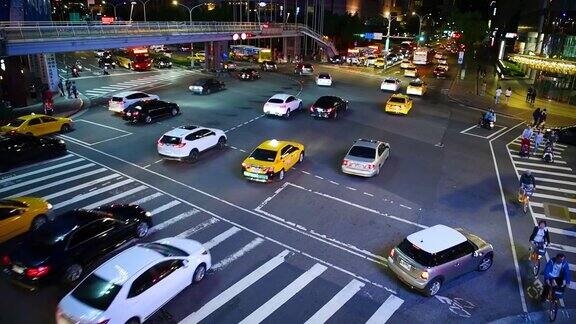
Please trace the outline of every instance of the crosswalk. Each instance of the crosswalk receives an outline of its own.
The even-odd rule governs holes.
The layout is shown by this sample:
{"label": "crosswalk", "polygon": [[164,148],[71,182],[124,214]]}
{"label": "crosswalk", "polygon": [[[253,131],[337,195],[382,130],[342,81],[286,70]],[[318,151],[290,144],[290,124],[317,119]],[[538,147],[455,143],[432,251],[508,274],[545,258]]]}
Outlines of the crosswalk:
{"label": "crosswalk", "polygon": [[[0,199],[25,195],[46,198],[53,206],[53,214],[57,215],[72,209],[83,208],[88,209],[111,203],[137,203],[152,214],[153,225],[144,241],[151,241],[173,236],[195,239],[211,250],[213,266],[205,279],[211,288],[207,290],[206,297],[191,301],[180,295],[164,308],[179,307],[177,313],[182,313],[181,307],[185,307],[184,314],[177,318],[180,323],[225,322],[258,323],[288,313],[294,322],[318,323],[329,321],[349,322],[352,317],[354,322],[385,323],[393,317],[404,301],[394,294],[364,282],[328,265],[289,250],[284,246],[230,223],[223,219],[200,210],[185,201],[121,173],[78,155],[72,153],[60,158],[15,170],[5,174],[0,174]],[[229,279],[233,282],[224,287],[217,284],[225,279]],[[264,300],[253,299],[253,296],[270,296]],[[242,307],[236,306],[241,301]]]}
{"label": "crosswalk", "polygon": [[94,98],[106,96],[119,91],[128,90],[139,87],[157,84],[163,82],[170,81],[176,78],[192,73],[193,72],[189,71],[178,69],[176,69],[157,74],[145,76],[131,80],[109,85],[87,90],[82,92],[89,98]]}
{"label": "crosswalk", "polygon": [[[531,170],[536,179],[537,188],[532,197],[530,203],[531,214],[537,220],[546,220],[549,229],[551,242],[549,249],[549,254],[564,253],[569,261],[571,270],[576,272],[576,245],[574,241],[576,237],[576,174],[572,168],[568,166],[563,156],[568,148],[566,145],[556,143],[554,149],[554,162],[548,163],[542,160],[543,148],[541,147],[528,157],[520,157],[518,153],[520,146],[520,136],[508,144],[508,151],[512,161],[518,177],[527,170]],[[576,284],[572,282],[570,288],[576,289]]]}

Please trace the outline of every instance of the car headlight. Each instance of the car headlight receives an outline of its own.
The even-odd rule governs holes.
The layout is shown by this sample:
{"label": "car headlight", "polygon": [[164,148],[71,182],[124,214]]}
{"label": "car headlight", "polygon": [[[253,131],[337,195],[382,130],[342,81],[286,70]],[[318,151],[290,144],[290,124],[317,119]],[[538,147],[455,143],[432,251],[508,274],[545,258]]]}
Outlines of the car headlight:
{"label": "car headlight", "polygon": [[145,216],[148,217],[152,217],[152,213],[148,211],[146,213],[145,211]]}
{"label": "car headlight", "polygon": [[64,144],[66,143],[62,140],[58,140],[58,143],[60,144]]}
{"label": "car headlight", "polygon": [[53,208],[53,205],[49,203],[47,203],[47,209],[49,210]]}

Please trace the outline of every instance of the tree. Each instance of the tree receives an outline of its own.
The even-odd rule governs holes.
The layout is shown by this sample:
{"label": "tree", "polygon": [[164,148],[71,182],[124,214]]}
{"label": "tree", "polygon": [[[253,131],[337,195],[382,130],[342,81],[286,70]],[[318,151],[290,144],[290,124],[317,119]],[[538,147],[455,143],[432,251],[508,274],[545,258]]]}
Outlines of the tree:
{"label": "tree", "polygon": [[336,47],[341,49],[346,48],[353,42],[354,34],[358,34],[364,31],[364,25],[358,15],[351,15],[349,12],[343,15],[339,15],[326,12],[325,17],[324,30],[324,34],[332,38]]}
{"label": "tree", "polygon": [[476,47],[480,46],[487,36],[487,22],[483,19],[481,14],[477,11],[471,12],[461,12],[457,10],[452,13],[452,20],[454,24],[453,31],[458,31],[462,33],[459,42],[464,44],[467,50],[465,54],[467,59],[471,58]]}

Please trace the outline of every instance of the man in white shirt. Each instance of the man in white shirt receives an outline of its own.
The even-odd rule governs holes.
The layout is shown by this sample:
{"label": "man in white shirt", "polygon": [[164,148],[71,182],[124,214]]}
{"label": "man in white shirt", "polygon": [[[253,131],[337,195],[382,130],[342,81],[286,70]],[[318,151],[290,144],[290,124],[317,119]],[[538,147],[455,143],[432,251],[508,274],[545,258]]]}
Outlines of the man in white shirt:
{"label": "man in white shirt", "polygon": [[496,89],[495,96],[495,102],[496,106],[500,101],[500,98],[502,94],[503,91],[502,90],[500,86]]}

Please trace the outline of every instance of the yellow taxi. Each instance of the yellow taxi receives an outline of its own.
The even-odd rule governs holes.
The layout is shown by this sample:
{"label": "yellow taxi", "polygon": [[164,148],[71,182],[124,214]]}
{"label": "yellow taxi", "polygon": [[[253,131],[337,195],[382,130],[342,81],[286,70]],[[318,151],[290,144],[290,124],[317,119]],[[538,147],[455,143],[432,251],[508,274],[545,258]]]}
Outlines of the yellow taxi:
{"label": "yellow taxi", "polygon": [[205,54],[206,53],[201,52],[197,52],[193,54],[194,60],[196,62],[200,63],[204,63],[206,59]]}
{"label": "yellow taxi", "polygon": [[375,68],[384,68],[386,65],[386,60],[384,58],[380,57],[376,59],[374,65]]}
{"label": "yellow taxi", "polygon": [[386,103],[385,108],[385,112],[390,113],[407,115],[413,106],[413,102],[411,98],[406,95],[400,94],[393,94]]}
{"label": "yellow taxi", "polygon": [[409,77],[414,77],[414,78],[418,77],[418,70],[416,66],[411,66],[404,69],[404,76]]}
{"label": "yellow taxi", "polygon": [[39,228],[47,222],[47,214],[52,207],[53,206],[43,199],[28,197],[20,197],[14,198],[0,200],[0,244],[14,237],[30,230],[35,230]]}
{"label": "yellow taxi", "polygon": [[428,87],[427,83],[419,79],[413,80],[415,81],[410,82],[408,86],[407,87],[406,94],[409,95],[414,95],[423,96],[427,91]]}
{"label": "yellow taxi", "polygon": [[304,145],[296,142],[271,139],[263,142],[243,161],[242,166],[243,175],[249,180],[261,182],[269,182],[275,179],[279,180],[283,180],[286,172],[296,164],[303,161],[304,157]]}
{"label": "yellow taxi", "polygon": [[64,133],[72,130],[73,122],[70,118],[48,116],[40,114],[32,114],[19,117],[15,119],[6,125],[0,128],[1,132],[14,132],[38,136],[60,132]]}

